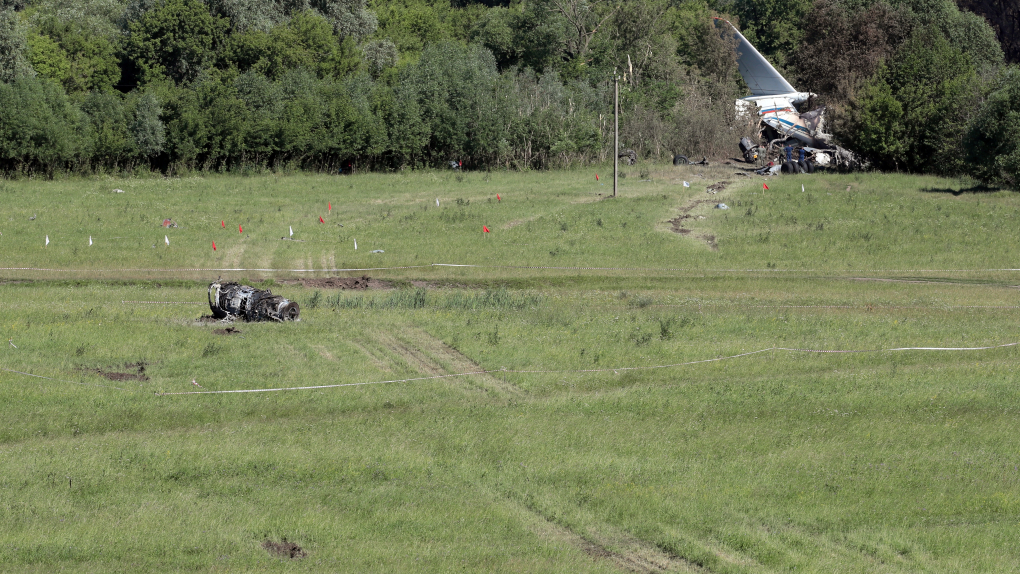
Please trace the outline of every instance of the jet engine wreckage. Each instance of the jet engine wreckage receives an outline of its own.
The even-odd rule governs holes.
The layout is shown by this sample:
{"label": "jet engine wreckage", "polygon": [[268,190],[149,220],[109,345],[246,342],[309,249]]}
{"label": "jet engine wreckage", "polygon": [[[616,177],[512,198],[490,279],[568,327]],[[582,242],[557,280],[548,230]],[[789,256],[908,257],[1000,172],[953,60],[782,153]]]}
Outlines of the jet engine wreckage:
{"label": "jet engine wreckage", "polygon": [[287,321],[298,320],[300,311],[298,303],[274,294],[269,290],[263,290],[233,282],[222,282],[217,281],[210,284],[208,294],[210,309],[216,319],[241,319],[247,321]]}
{"label": "jet engine wreckage", "polygon": [[815,94],[808,92],[798,92],[754,47],[730,22],[715,17],[716,24],[722,23],[730,29],[736,42],[738,70],[751,92],[750,96],[735,101],[737,112],[756,113],[759,119],[757,134],[761,145],[743,137],[739,146],[745,160],[760,167],[754,171],[762,175],[808,173],[813,172],[816,167],[849,170],[865,167],[854,153],[831,142],[833,136],[825,132],[825,107],[799,112],[797,106],[810,107]]}

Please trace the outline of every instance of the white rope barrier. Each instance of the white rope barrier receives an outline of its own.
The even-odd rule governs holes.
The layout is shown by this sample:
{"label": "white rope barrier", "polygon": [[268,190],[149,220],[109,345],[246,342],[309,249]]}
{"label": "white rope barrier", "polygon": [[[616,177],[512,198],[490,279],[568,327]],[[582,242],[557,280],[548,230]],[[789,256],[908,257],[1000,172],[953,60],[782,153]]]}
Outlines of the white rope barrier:
{"label": "white rope barrier", "polygon": [[515,370],[509,369],[487,370],[395,380],[310,386],[271,388],[197,391],[167,392],[156,393],[157,396],[253,393],[324,389],[408,382],[497,373],[516,374],[553,374],[613,372],[672,368],[739,358],[772,351],[781,351],[811,353],[865,353],[915,351],[975,351],[996,349],[1016,346],[1020,343],[1015,342],[1006,344],[977,347],[903,347],[884,349],[856,350],[826,350],[774,347],[743,353],[721,357],[662,365],[587,369],[533,370]]}
{"label": "white rope barrier", "polygon": [[[156,396],[255,393],[326,389],[435,380],[458,377],[498,373],[513,374],[557,374],[615,372],[673,368],[727,360],[751,356],[771,351],[782,351],[806,353],[835,354],[917,351],[976,351],[997,349],[1018,346],[1019,342],[977,347],[902,347],[883,349],[853,350],[831,350],[773,347],[732,355],[670,364],[658,365],[585,369],[527,370],[504,369],[471,371],[467,372],[392,380],[348,383],[327,385],[248,389],[216,390],[172,392],[155,392]],[[133,392],[140,392],[135,389],[126,389],[109,385],[63,380],[5,368],[0,368],[4,371],[37,378],[80,385],[101,387]]]}

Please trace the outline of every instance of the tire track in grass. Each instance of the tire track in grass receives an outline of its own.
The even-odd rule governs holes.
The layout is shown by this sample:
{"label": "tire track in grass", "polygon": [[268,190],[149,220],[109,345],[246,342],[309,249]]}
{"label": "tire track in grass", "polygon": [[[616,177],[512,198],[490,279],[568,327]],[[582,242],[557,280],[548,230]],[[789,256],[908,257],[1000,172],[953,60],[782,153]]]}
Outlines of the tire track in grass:
{"label": "tire track in grass", "polygon": [[[444,370],[443,374],[459,373],[486,370],[480,365],[439,339],[419,328],[409,327],[400,332],[401,337],[410,344],[421,350],[425,354],[441,365]],[[497,394],[514,396],[522,394],[522,390],[517,386],[491,374],[467,376],[466,380],[474,382],[478,388],[486,392],[496,392]]]}
{"label": "tire track in grass", "polygon": [[582,534],[556,521],[555,517],[548,516],[539,509],[532,507],[518,499],[515,492],[500,496],[489,491],[491,497],[498,502],[510,506],[528,529],[541,539],[552,541],[579,549],[596,560],[607,560],[622,570],[642,574],[653,574],[665,572],[675,572],[708,573],[706,569],[682,557],[670,554],[649,543],[607,524],[598,524],[597,531],[590,529]]}
{"label": "tire track in grass", "polygon": [[[423,330],[412,326],[404,326],[399,334],[385,333],[378,333],[374,336],[375,342],[386,354],[390,355],[395,365],[411,369],[428,376],[434,376],[485,370],[470,359]],[[483,373],[462,378],[474,389],[500,396],[521,394],[520,389],[513,385],[505,383],[492,375]]]}
{"label": "tire track in grass", "polygon": [[442,367],[419,349],[402,341],[390,333],[375,333],[374,338],[376,343],[397,359],[397,364],[402,363],[408,368],[424,375],[433,376],[447,374]]}

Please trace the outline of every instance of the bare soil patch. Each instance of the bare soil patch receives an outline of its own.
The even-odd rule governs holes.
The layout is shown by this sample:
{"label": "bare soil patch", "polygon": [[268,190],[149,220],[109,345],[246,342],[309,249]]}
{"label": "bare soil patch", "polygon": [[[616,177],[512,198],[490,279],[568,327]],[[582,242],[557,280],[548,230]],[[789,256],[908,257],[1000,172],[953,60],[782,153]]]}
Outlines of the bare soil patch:
{"label": "bare soil patch", "polygon": [[299,559],[307,556],[307,552],[301,548],[297,543],[287,541],[285,538],[278,542],[267,539],[261,545],[269,554],[283,558],[294,559]]}
{"label": "bare soil patch", "polygon": [[324,289],[351,290],[382,289],[387,289],[392,288],[391,282],[383,280],[374,279],[366,275],[361,277],[339,277],[317,278],[310,278],[288,281],[284,281],[285,284],[299,284],[305,287]]}
{"label": "bare soil patch", "polygon": [[134,372],[123,372],[110,370],[106,370],[99,368],[95,369],[95,373],[109,380],[119,382],[136,380],[139,381],[146,381],[151,380],[145,374],[146,363],[141,361],[136,363],[126,363],[123,367]]}
{"label": "bare soil patch", "polygon": [[[696,219],[690,212],[700,205],[706,204],[717,203],[715,199],[701,199],[692,201],[686,204],[679,209],[679,215],[675,218],[668,221],[671,225],[671,230],[675,233],[685,236],[691,235],[694,231],[683,226],[685,221]],[[709,248],[714,251],[718,251],[718,246],[715,235],[701,234],[692,236],[706,243]],[[729,181],[713,184],[709,189],[715,188],[721,191]]]}
{"label": "bare soil patch", "polygon": [[725,190],[728,185],[733,182],[729,181],[722,181],[711,185],[706,188],[707,192],[717,193]]}
{"label": "bare soil patch", "polygon": [[242,331],[233,327],[229,327],[224,329],[217,329],[213,331],[214,334],[219,335],[227,335],[240,334]]}
{"label": "bare soil patch", "polygon": [[700,200],[695,200],[686,204],[679,209],[679,215],[675,218],[668,221],[671,225],[674,233],[686,235],[692,231],[683,227],[683,222],[695,218],[689,213],[697,207],[704,204],[714,203],[713,199],[704,199]]}

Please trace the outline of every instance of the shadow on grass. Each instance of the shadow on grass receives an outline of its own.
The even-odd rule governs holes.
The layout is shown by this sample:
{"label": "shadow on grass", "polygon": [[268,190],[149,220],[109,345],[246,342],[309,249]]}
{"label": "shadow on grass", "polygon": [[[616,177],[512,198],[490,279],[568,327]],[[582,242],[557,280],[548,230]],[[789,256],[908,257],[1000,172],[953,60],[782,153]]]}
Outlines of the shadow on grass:
{"label": "shadow on grass", "polygon": [[936,188],[932,187],[926,188],[922,188],[921,191],[929,193],[949,193],[955,196],[959,196],[963,194],[968,194],[991,193],[1001,191],[1005,189],[997,186],[992,186],[980,183],[966,187],[961,187],[960,189],[944,188]]}

